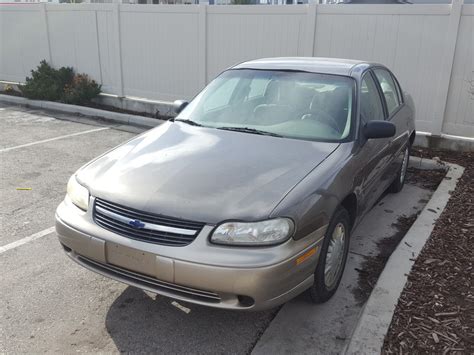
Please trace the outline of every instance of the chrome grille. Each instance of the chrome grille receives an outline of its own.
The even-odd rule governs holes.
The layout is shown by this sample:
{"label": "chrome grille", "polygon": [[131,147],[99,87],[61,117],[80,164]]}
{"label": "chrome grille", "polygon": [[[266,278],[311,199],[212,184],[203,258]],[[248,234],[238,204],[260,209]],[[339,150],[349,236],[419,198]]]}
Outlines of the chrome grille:
{"label": "chrome grille", "polygon": [[170,246],[184,246],[190,244],[196,237],[203,227],[204,223],[189,221],[150,213],[137,210],[96,198],[94,206],[94,219],[97,224],[106,229],[126,237],[133,239],[151,243]]}
{"label": "chrome grille", "polygon": [[80,263],[100,273],[121,281],[133,284],[137,286],[146,288],[154,292],[167,294],[171,296],[179,296],[193,299],[205,302],[214,303],[218,303],[222,300],[219,295],[213,292],[196,289],[159,280],[153,277],[149,276],[109,264],[105,264],[76,254],[76,260]]}

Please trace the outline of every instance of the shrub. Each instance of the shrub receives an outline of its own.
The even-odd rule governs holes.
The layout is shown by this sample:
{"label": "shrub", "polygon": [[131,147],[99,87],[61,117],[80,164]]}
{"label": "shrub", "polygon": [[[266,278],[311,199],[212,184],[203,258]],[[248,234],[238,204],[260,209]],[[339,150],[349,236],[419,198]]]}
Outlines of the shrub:
{"label": "shrub", "polygon": [[25,86],[19,87],[23,95],[30,99],[34,99],[54,101],[60,101],[73,104],[82,104],[97,96],[101,91],[101,86],[91,79],[85,74],[75,74],[73,68],[69,67],[62,67],[58,70],[53,68],[43,59],[37,69],[31,71],[32,77],[27,77]]}
{"label": "shrub", "polygon": [[84,74],[76,74],[73,79],[71,83],[66,85],[64,89],[63,101],[66,103],[75,104],[82,104],[89,101],[100,94],[101,90],[101,86],[97,84],[94,80],[90,79],[88,75]]}
{"label": "shrub", "polygon": [[73,68],[69,67],[63,67],[58,70],[53,68],[44,60],[42,60],[36,70],[31,70],[32,78],[26,77],[26,85],[19,87],[24,96],[30,99],[34,99],[55,101],[59,101],[62,97],[65,85],[72,81],[74,75]]}

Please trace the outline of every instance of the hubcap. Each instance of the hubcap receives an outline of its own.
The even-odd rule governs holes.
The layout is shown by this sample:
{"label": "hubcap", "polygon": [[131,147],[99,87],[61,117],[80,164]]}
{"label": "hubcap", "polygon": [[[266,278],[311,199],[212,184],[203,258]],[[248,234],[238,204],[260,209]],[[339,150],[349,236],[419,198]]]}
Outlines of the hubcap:
{"label": "hubcap", "polygon": [[408,147],[407,147],[404,153],[404,155],[401,170],[400,179],[400,183],[403,183],[405,178],[406,173],[408,164],[409,151]]}
{"label": "hubcap", "polygon": [[324,276],[325,284],[328,289],[332,289],[336,284],[341,272],[343,264],[344,257],[345,237],[345,228],[342,223],[338,223],[334,229],[333,233],[332,233],[327,252],[326,257]]}

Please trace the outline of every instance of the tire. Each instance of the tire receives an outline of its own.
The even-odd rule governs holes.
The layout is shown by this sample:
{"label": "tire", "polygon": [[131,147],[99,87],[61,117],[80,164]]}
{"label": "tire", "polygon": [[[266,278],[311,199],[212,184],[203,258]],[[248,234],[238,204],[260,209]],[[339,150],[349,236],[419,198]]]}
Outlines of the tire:
{"label": "tire", "polygon": [[411,146],[408,144],[405,149],[404,153],[404,157],[400,166],[400,168],[397,174],[395,179],[389,187],[388,190],[391,193],[397,193],[401,191],[404,185],[405,181],[408,164],[409,163],[410,151]]}
{"label": "tire", "polygon": [[[328,227],[323,243],[317,267],[314,274],[315,280],[309,291],[309,295],[314,303],[322,303],[328,301],[335,293],[341,281],[345,266],[349,249],[350,235],[350,220],[349,213],[343,207],[339,207],[334,214]],[[329,278],[330,270],[325,273],[327,262],[331,262],[328,258],[330,246],[333,254],[339,256],[332,260],[338,260],[334,265],[335,274]],[[341,232],[341,226],[343,234],[343,243],[336,246],[334,243],[334,237]],[[342,249],[338,249],[341,254],[336,254],[335,247]]]}

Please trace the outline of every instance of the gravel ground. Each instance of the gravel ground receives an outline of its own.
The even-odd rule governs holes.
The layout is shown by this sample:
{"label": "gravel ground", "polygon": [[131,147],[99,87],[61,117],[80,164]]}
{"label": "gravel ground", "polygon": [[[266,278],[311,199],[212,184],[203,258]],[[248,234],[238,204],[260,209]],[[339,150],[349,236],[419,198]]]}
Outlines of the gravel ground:
{"label": "gravel ground", "polygon": [[470,153],[455,153],[417,149],[411,153],[422,157],[433,158],[437,157],[445,161],[456,163],[465,167],[465,171],[442,214],[438,220],[430,238],[414,265],[398,303],[384,343],[382,354],[474,354],[474,287],[473,283],[474,241],[474,155]]}

